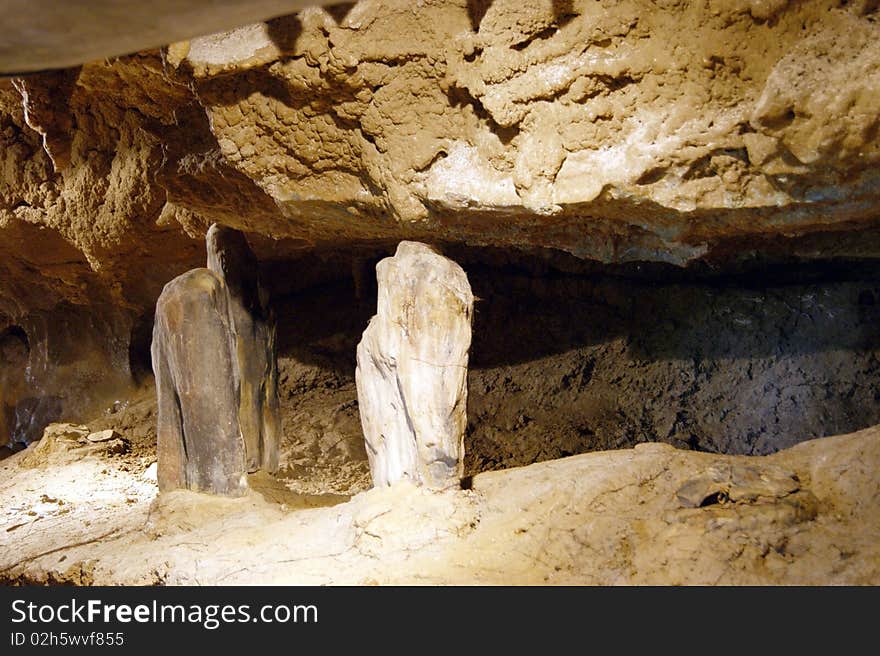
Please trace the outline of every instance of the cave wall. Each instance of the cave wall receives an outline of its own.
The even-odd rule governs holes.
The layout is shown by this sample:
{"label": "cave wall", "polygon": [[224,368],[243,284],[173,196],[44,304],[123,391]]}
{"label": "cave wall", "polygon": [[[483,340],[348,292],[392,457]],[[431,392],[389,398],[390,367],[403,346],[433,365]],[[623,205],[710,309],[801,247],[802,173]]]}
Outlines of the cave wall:
{"label": "cave wall", "polygon": [[[244,230],[261,260],[279,262],[353,246],[385,249],[402,239],[571,255],[576,259],[611,264],[633,262],[736,268],[744,261],[877,256],[880,70],[878,10],[873,0],[707,0],[700,2],[545,0],[529,3],[506,0],[365,0],[286,16],[129,55],[86,61],[72,68],[0,78],[0,329],[69,316],[66,359],[91,360],[92,346],[75,338],[78,317],[101,317],[112,330],[112,344],[127,342],[133,327],[145,324],[164,282],[204,261],[204,233],[212,221]],[[264,2],[257,18],[272,13]]]}
{"label": "cave wall", "polygon": [[876,3],[819,1],[592,2],[427,0],[416,7],[402,0],[364,0],[356,4],[319,8],[138,54],[84,63],[81,67],[0,80],[0,210],[4,272],[0,310],[10,318],[64,300],[79,304],[99,299],[139,311],[152,305],[163,283],[201,258],[199,240],[213,221],[283,242],[266,243],[272,253],[357,242],[411,238],[487,245],[552,248],[604,262],[639,260],[683,263],[705,257],[730,240],[862,229],[876,221],[880,75]]}
{"label": "cave wall", "polygon": [[[519,466],[591,451],[628,448],[643,442],[661,442],[704,452],[767,455],[808,439],[852,432],[880,423],[880,267],[875,263],[846,261],[803,264],[727,274],[681,270],[668,265],[601,267],[548,253],[518,254],[505,250],[451,247],[445,251],[465,268],[475,296],[473,334],[468,373],[468,424],[465,440],[466,474]],[[376,286],[357,284],[352,272],[369,266],[385,253],[337,253],[264,266],[277,273],[309,272],[299,288],[273,288],[278,316],[280,387],[285,441],[283,461],[304,469],[318,465],[346,471],[366,462],[354,381],[355,347],[375,307]]]}

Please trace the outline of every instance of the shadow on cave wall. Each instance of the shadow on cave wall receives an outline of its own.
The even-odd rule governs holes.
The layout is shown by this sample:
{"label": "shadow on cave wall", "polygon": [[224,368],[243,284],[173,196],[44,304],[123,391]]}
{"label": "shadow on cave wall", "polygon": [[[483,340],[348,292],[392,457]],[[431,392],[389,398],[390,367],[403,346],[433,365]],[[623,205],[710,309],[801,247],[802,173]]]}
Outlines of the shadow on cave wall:
{"label": "shadow on cave wall", "polygon": [[[591,265],[578,272],[563,272],[539,256],[457,248],[447,252],[466,268],[476,297],[469,389],[469,421],[466,445],[468,473],[520,465],[599,449],[626,448],[640,442],[662,441],[684,448],[726,453],[767,454],[809,438],[849,432],[880,423],[880,267],[872,263],[837,262],[761,269],[736,276],[708,277],[670,269],[665,276],[647,264],[613,268]],[[264,263],[266,279],[280,281],[275,291],[281,358],[332,371],[336,386],[352,390],[355,348],[375,306],[374,265],[384,254],[381,248],[369,252]]]}

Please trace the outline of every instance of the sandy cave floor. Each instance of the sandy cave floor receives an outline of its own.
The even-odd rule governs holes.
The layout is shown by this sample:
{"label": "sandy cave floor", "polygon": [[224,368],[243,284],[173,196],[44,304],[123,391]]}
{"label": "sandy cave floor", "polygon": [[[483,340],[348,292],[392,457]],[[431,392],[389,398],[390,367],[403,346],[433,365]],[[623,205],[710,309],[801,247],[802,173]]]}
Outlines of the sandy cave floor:
{"label": "sandy cave floor", "polygon": [[149,434],[151,401],[148,388],[123,407],[89,425],[93,430],[111,422],[127,441],[124,451],[98,446],[55,450],[36,460],[31,447],[0,462],[0,578],[9,583],[140,584],[880,584],[880,427],[806,442],[770,456],[730,456],[684,451],[658,443],[641,444],[632,449],[591,453],[473,476],[469,490],[436,494],[405,485],[363,492],[364,482],[349,470],[326,467],[288,467],[276,478],[259,475],[251,478],[252,493],[241,499],[221,499],[180,490],[158,498]]}

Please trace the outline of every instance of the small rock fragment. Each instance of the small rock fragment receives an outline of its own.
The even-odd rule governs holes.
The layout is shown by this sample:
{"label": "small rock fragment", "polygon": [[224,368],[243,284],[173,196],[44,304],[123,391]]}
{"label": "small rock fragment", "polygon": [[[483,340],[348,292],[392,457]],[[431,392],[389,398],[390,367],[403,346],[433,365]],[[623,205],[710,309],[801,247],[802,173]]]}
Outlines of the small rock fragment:
{"label": "small rock fragment", "polygon": [[731,464],[709,467],[701,474],[685,482],[676,492],[676,498],[684,508],[694,508],[730,500],[733,503],[752,503],[762,500],[771,500],[783,498],[799,490],[801,486],[796,474],[778,467]]}
{"label": "small rock fragment", "polygon": [[87,440],[94,443],[103,442],[122,437],[113,429],[108,429],[91,433],[87,435]]}

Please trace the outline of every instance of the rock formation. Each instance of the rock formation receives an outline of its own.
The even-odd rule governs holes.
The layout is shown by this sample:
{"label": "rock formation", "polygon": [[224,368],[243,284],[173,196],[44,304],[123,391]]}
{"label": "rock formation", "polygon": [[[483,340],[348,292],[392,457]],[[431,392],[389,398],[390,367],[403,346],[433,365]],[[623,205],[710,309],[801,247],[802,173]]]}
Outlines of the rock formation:
{"label": "rock formation", "polygon": [[277,445],[279,427],[274,333],[264,295],[260,294],[254,257],[241,233],[213,226],[208,234],[208,268],[195,269],[173,279],[164,289],[157,304],[152,353],[159,405],[158,430],[158,479],[161,490],[185,488],[231,496],[240,495],[246,487],[246,473],[260,468],[273,473],[278,466]]}
{"label": "rock formation", "polygon": [[394,257],[382,260],[377,266],[378,296],[377,314],[370,322],[357,349],[356,379],[360,412],[374,486],[384,486],[403,479],[434,488],[446,488],[459,484],[462,474],[464,432],[466,427],[467,377],[468,352],[470,347],[473,297],[465,272],[456,264],[423,244],[405,241],[400,244]]}
{"label": "rock formation", "polygon": [[123,454],[128,450],[128,442],[114,430],[91,432],[87,426],[64,423],[52,423],[46,427],[40,440],[29,447],[21,459],[21,466],[25,468],[47,468],[76,462],[93,455],[104,456]]}
{"label": "rock formation", "polygon": [[161,490],[184,488],[230,496],[240,495],[246,487],[245,447],[238,419],[238,373],[230,323],[226,290],[218,278],[209,269],[196,269],[179,276],[167,284],[158,301],[152,351],[158,399],[158,482]]}
{"label": "rock formation", "polygon": [[[86,458],[73,467],[35,470],[15,467],[13,458],[0,462],[0,498],[6,511],[6,530],[0,531],[0,580],[10,583],[80,582],[84,573],[93,584],[262,585],[877,585],[880,581],[879,428],[854,434],[813,440],[768,457],[731,456],[680,450],[656,444],[583,455],[474,476],[472,494],[440,494],[407,484],[371,490],[344,503],[302,512],[288,510],[255,494],[243,499],[226,499],[178,491],[157,497],[138,472],[121,468],[124,460]],[[104,492],[99,503],[82,493],[84,479]]]}
{"label": "rock formation", "polygon": [[249,473],[259,469],[274,473],[278,467],[278,441],[280,425],[277,384],[278,377],[275,341],[275,327],[265,290],[260,286],[257,261],[242,233],[216,224],[209,229],[207,237],[207,254],[208,268],[224,283],[227,293],[239,383],[239,421],[245,442],[246,464]]}
{"label": "rock formation", "polygon": [[[759,255],[770,250],[805,257],[880,254],[876,233],[878,189],[878,68],[876,3],[818,0],[812,2],[608,3],[430,0],[414,8],[409,0],[367,0],[339,9],[311,8],[290,16],[115,59],[86,61],[76,68],[0,82],[0,277],[0,313],[16,323],[29,312],[59,303],[106,303],[149,312],[165,281],[197,265],[206,228],[213,222],[285,241],[272,243],[281,256],[306,247],[336,247],[374,240],[452,241],[498,247],[553,249],[593,260],[687,262]],[[36,48],[12,48],[38,61],[16,61],[17,70],[48,68]],[[9,12],[2,20],[23,20],[27,12]],[[264,1],[252,20],[266,17]]]}

